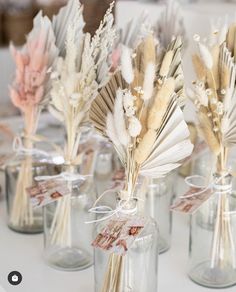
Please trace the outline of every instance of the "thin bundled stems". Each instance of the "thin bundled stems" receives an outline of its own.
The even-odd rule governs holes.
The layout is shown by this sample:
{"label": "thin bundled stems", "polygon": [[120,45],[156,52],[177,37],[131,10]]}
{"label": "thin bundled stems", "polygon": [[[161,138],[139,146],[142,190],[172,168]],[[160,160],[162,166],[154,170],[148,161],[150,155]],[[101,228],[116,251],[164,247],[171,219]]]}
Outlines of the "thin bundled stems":
{"label": "thin bundled stems", "polygon": [[[148,35],[133,52],[128,48],[123,48],[123,54],[121,58],[121,68],[114,73],[107,85],[100,90],[99,94],[92,103],[90,111],[90,118],[96,129],[112,142],[125,169],[126,181],[124,191],[120,192],[121,199],[128,200],[133,199],[136,183],[140,174],[151,177],[161,177],[180,165],[180,161],[191,154],[192,146],[188,138],[189,132],[178,103],[183,90],[177,81],[183,78],[180,53],[181,41],[177,38],[169,45],[165,54],[158,55],[153,35]],[[119,282],[125,267],[121,267],[122,263],[121,257],[111,253],[102,291],[120,292],[119,287]]]}
{"label": "thin bundled stems", "polygon": [[[28,36],[26,44],[21,51],[17,51],[11,44],[11,51],[16,64],[16,76],[12,86],[10,88],[10,94],[13,104],[21,110],[24,120],[24,146],[27,150],[31,150],[33,147],[31,136],[35,135],[41,110],[47,102],[48,98],[49,77],[47,73],[48,69],[52,66],[54,59],[58,52],[58,51],[55,45],[55,38],[50,21],[39,13],[35,18],[34,23],[34,27]],[[17,180],[16,191],[10,217],[10,224],[16,226],[33,225],[34,222],[32,206],[30,205],[26,188],[31,186],[33,180],[32,165],[32,158],[29,154],[22,162]]]}
{"label": "thin bundled stems", "polygon": [[[65,167],[65,171],[73,174],[78,166],[81,162],[81,154],[77,154],[79,146],[81,133],[81,127],[87,120],[87,116],[90,105],[92,101],[97,94],[99,88],[106,82],[109,69],[108,61],[115,35],[115,31],[113,27],[112,4],[105,15],[93,38],[90,34],[83,32],[84,24],[82,12],[82,8],[77,0],[71,0],[66,8],[59,13],[58,20],[53,21],[56,32],[64,21],[64,17],[69,14],[73,16],[71,21],[66,26],[58,45],[63,46],[62,39],[65,43],[63,53],[57,60],[55,69],[52,73],[52,79],[51,100],[49,110],[52,114],[64,124],[67,140],[64,149]],[[62,198],[58,202],[51,229],[51,244],[55,244],[61,246],[71,246],[71,197],[73,193],[73,184],[68,181],[67,185],[71,192],[66,197]]]}
{"label": "thin bundled stems", "polygon": [[[235,26],[230,26],[227,32],[224,27],[217,32],[215,30],[209,46],[200,42],[200,37],[196,35],[195,38],[199,47],[199,55],[194,55],[193,62],[198,79],[194,84],[194,91],[192,97],[197,109],[199,121],[198,127],[210,149],[216,157],[217,163],[216,168],[219,175],[223,177],[228,172],[227,167],[228,149],[236,143],[235,110],[235,75],[234,52],[231,45],[235,42],[232,30],[236,31]],[[231,221],[229,213],[229,197],[227,193],[222,192],[218,199],[214,232],[211,257],[211,268],[220,267],[231,262],[235,269],[235,248],[233,239]],[[226,179],[222,178],[220,183],[224,185]]]}
{"label": "thin bundled stems", "polygon": [[103,285],[101,292],[110,292],[114,291],[121,292],[122,290],[121,283],[122,275],[123,263],[124,261],[123,256],[114,254],[111,254],[108,261],[107,269]]}

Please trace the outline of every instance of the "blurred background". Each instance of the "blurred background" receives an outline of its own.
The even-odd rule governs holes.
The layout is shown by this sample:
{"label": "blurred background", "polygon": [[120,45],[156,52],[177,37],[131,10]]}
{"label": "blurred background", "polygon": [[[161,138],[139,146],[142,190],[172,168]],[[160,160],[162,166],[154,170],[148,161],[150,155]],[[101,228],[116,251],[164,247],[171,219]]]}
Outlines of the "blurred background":
{"label": "blurred background", "polygon": [[[12,81],[14,74],[14,65],[8,47],[10,42],[12,42],[19,47],[24,44],[27,33],[32,29],[33,19],[40,9],[50,18],[59,11],[60,8],[66,4],[68,0],[0,0],[0,106],[0,118],[14,115],[17,113],[15,108],[11,105],[8,93],[8,86]],[[231,19],[235,19],[236,9],[236,0],[178,0],[181,6],[182,14],[185,26],[187,40],[186,47],[184,54],[184,66],[187,84],[191,83],[193,75],[189,58],[193,49],[192,39],[193,33],[198,33],[202,36],[209,34],[210,22],[219,17],[223,18],[227,17]],[[162,12],[166,1],[162,0],[115,0],[115,7],[114,11],[116,22],[118,27],[123,27],[130,19],[137,17],[144,9],[149,13],[151,22],[156,23]],[[86,23],[85,30],[93,34],[109,5],[114,0],[80,0],[84,6],[84,16]]]}

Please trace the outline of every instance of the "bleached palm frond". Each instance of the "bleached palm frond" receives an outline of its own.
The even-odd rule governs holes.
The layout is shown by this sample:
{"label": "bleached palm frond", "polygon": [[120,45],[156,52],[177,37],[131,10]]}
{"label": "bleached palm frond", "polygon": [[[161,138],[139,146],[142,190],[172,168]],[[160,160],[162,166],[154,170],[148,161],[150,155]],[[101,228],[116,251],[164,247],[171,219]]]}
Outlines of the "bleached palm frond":
{"label": "bleached palm frond", "polygon": [[142,12],[137,18],[134,18],[129,21],[124,27],[124,28],[119,30],[118,38],[117,40],[117,44],[122,44],[132,49],[138,46],[141,41],[149,35],[152,31],[151,23],[149,21],[149,17],[147,13],[146,12]]}
{"label": "bleached palm frond", "polygon": [[[145,176],[157,177],[167,175],[165,174],[169,172],[180,165],[182,160],[190,155],[193,149],[193,145],[191,143],[189,139],[189,131],[187,125],[184,120],[183,114],[176,102],[173,106],[173,111],[167,120],[165,125],[160,133],[157,137],[154,145],[151,154],[143,164],[140,169],[140,173]],[[165,166],[164,170],[161,166]]]}
{"label": "bleached palm frond", "polygon": [[62,7],[57,15],[54,15],[52,21],[52,26],[55,34],[56,40],[56,45],[59,49],[60,53],[60,56],[64,57],[66,52],[65,43],[66,43],[67,31],[69,26],[72,25],[76,25],[77,27],[76,39],[78,40],[80,39],[79,35],[83,30],[85,23],[82,15],[83,11],[83,8],[78,0],[69,0],[66,6]]}

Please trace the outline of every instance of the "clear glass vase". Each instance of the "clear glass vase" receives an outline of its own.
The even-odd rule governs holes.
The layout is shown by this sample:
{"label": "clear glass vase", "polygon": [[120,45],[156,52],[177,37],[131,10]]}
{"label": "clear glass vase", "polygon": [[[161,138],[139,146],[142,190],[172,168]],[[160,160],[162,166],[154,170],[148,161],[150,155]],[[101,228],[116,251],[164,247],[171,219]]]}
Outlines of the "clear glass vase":
{"label": "clear glass vase", "polygon": [[[203,214],[201,212],[202,207],[193,214],[191,218],[190,236],[189,255],[189,270],[188,275],[193,281],[200,285],[212,288],[223,288],[235,285],[236,283],[236,255],[235,251],[236,243],[236,198],[232,196],[232,177],[229,175],[223,177],[219,175],[215,175],[214,193],[210,198],[208,204],[208,210],[205,209],[205,217],[201,216],[202,224],[199,224],[199,214]],[[208,226],[208,228],[203,228],[203,226]]]}
{"label": "clear glass vase", "polygon": [[[147,291],[150,292],[157,292],[157,276],[158,254],[158,234],[156,222],[148,216],[145,227],[141,233],[136,237],[124,255],[122,255],[99,248],[95,248],[94,252],[95,264],[94,270],[95,274],[95,292],[141,292]],[[137,213],[137,201],[133,199],[131,202],[116,215],[118,220],[132,219],[135,215],[141,215]],[[100,234],[104,228],[108,224],[108,220],[98,223],[95,229],[96,235]]]}
{"label": "clear glass vase", "polygon": [[26,189],[34,184],[34,176],[48,175],[50,171],[54,170],[45,162],[36,162],[37,159],[31,155],[18,155],[9,162],[5,169],[5,188],[7,201],[8,219],[8,224],[9,228],[17,232],[30,234],[43,232],[43,221],[42,210],[41,208],[33,209],[30,203],[30,199]]}
{"label": "clear glass vase", "polygon": [[159,233],[158,248],[160,254],[166,251],[170,248],[171,235],[172,223],[172,218],[170,210],[170,205],[172,201],[172,190],[170,178],[165,178],[163,179],[152,179],[150,183],[147,188],[146,196],[145,201],[145,213],[155,219],[158,225]]}
{"label": "clear glass vase", "polygon": [[86,222],[95,219],[93,214],[88,212],[95,200],[95,194],[92,179],[87,179],[81,184],[66,182],[68,187],[71,191],[71,193],[56,201],[45,206],[44,209],[44,257],[49,266],[61,270],[72,271],[85,269],[93,264],[93,249],[91,245],[93,228],[92,224],[86,224]]}
{"label": "clear glass vase", "polygon": [[204,149],[202,153],[198,154],[200,155],[194,159],[191,164],[192,166],[191,173],[194,175],[199,175],[203,176],[207,178],[211,178],[212,175],[215,171],[215,166],[214,155],[208,150],[210,149]]}
{"label": "clear glass vase", "polygon": [[114,152],[113,148],[111,144],[106,142],[101,142],[100,146],[100,150],[97,156],[95,168],[95,181],[96,191],[99,197],[104,191],[108,189],[109,183],[111,180],[114,170]]}

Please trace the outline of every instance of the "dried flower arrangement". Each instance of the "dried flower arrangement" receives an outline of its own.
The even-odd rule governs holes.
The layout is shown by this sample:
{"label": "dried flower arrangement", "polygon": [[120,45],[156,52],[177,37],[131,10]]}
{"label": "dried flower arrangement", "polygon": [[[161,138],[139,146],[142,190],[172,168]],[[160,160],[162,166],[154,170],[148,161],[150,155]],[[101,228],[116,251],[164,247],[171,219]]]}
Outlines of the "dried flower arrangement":
{"label": "dried flower arrangement", "polygon": [[[224,25],[218,30],[213,31],[207,43],[202,42],[199,36],[195,34],[194,38],[198,45],[199,54],[194,54],[192,59],[196,74],[198,80],[193,83],[194,88],[190,95],[196,107],[197,115],[199,123],[198,126],[199,132],[203,137],[216,159],[216,172],[223,177],[229,172],[227,165],[229,149],[236,144],[236,133],[235,120],[236,116],[235,79],[235,40],[236,24],[230,26]],[[214,234],[211,259],[212,267],[218,267],[223,265],[227,260],[231,261],[234,256],[232,253],[235,249],[230,218],[225,221],[225,215],[229,209],[229,197],[226,192],[218,197],[215,226],[214,227]],[[229,246],[228,258],[223,256],[226,245]],[[224,182],[224,178],[222,178],[222,185]]]}
{"label": "dried flower arrangement", "polygon": [[[109,60],[109,56],[112,50],[113,43],[115,36],[115,30],[113,26],[113,22],[112,9],[114,4],[111,4],[93,38],[89,33],[83,33],[84,24],[82,12],[82,6],[79,6],[77,0],[72,0],[75,6],[74,9],[62,8],[62,11],[68,9],[68,13],[76,13],[74,20],[63,30],[58,39],[58,47],[65,45],[65,49],[56,62],[56,66],[51,76],[52,78],[51,101],[49,107],[49,111],[65,126],[67,140],[64,149],[65,164],[68,172],[73,172],[77,166],[81,163],[81,156],[78,152],[81,134],[81,126],[88,121],[88,112],[92,101],[98,93],[98,90],[107,82],[108,74],[110,69]],[[70,212],[71,196],[67,195],[66,197],[62,198],[58,204],[51,230],[52,238],[52,244],[58,244],[62,246],[71,246],[70,225]],[[63,27],[65,12],[53,21],[54,28]],[[72,185],[68,185],[72,192]]]}
{"label": "dried flower arrangement", "polygon": [[[90,111],[90,118],[97,130],[111,141],[125,169],[126,181],[124,189],[119,195],[121,199],[128,201],[133,198],[137,181],[140,175],[150,177],[162,177],[172,170],[179,166],[182,160],[191,154],[192,146],[188,138],[189,132],[179,105],[181,97],[183,76],[181,66],[180,48],[182,44],[179,37],[172,41],[164,55],[159,54],[153,36],[149,34],[137,47],[133,52],[128,47],[122,46],[121,67],[116,70],[105,87],[100,90],[99,94],[92,103]],[[119,283],[122,272],[122,256],[111,253],[102,291],[119,291]]]}
{"label": "dried flower arrangement", "polygon": [[[49,95],[50,83],[48,71],[51,67],[55,59],[58,54],[58,50],[55,44],[55,38],[50,21],[39,13],[34,20],[34,25],[33,29],[28,36],[26,44],[21,50],[17,51],[12,44],[10,48],[16,64],[16,76],[12,85],[10,88],[10,96],[13,104],[21,111],[24,121],[24,131],[23,135],[24,139],[24,147],[29,150],[33,148],[32,136],[35,135],[41,110],[47,103],[49,99]],[[29,155],[23,160],[17,182],[15,198],[10,218],[10,224],[20,226],[33,224],[33,212],[28,199],[28,196],[25,189],[32,184],[32,157]]]}
{"label": "dried flower arrangement", "polygon": [[180,36],[183,41],[185,47],[186,43],[186,35],[185,28],[181,11],[180,6],[178,2],[172,0],[168,0],[165,4],[165,9],[161,14],[160,18],[156,20],[154,24],[150,21],[150,18],[147,12],[143,12],[137,17],[132,19],[121,29],[119,29],[119,36],[116,42],[116,46],[113,53],[113,69],[117,68],[119,64],[120,57],[121,53],[121,45],[124,45],[132,49],[136,48],[142,40],[150,34],[153,33],[156,41],[159,45],[159,50],[165,51],[168,47],[168,46],[175,37]]}

